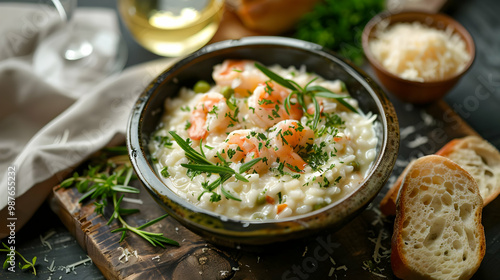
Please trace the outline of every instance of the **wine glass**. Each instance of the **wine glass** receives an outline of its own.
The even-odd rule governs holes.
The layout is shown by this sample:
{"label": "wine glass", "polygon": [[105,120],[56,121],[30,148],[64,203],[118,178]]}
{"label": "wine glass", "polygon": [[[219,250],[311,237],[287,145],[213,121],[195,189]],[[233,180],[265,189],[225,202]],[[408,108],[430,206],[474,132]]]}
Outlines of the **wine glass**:
{"label": "wine glass", "polygon": [[73,13],[77,6],[77,0],[44,0],[45,4],[53,5],[57,11],[63,22],[62,27],[45,38],[38,45],[33,57],[33,69],[39,76],[57,87],[71,91],[76,97],[82,91],[113,74],[123,70],[127,57],[127,51],[116,22],[112,22],[102,15],[96,14],[91,17],[101,17],[108,20],[107,22],[98,18],[81,20],[75,20]]}
{"label": "wine glass", "polygon": [[224,0],[118,0],[118,5],[120,16],[130,32],[137,42],[150,51],[158,55],[170,57],[176,57],[188,54],[200,48],[210,41],[217,30],[222,17],[224,4]]}

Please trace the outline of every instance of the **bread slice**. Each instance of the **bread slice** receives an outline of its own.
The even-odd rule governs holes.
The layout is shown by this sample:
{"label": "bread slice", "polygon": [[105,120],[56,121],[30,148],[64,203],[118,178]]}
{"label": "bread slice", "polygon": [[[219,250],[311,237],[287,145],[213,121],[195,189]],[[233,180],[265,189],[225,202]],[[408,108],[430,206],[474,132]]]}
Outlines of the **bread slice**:
{"label": "bread slice", "polygon": [[404,177],[411,166],[415,161],[416,160],[412,160],[406,167],[400,175],[394,184],[393,184],[380,203],[380,207],[381,213],[387,216],[394,216],[396,213],[396,203],[400,187],[404,178]]}
{"label": "bread slice", "polygon": [[477,184],[470,174],[454,162],[442,156],[430,155],[416,160],[407,171],[402,183],[398,198],[392,243],[391,265],[394,273],[397,277],[404,279],[469,279],[478,269],[485,253],[485,242],[484,231],[481,221],[483,204]]}
{"label": "bread slice", "polygon": [[[440,155],[450,159],[459,165],[473,176],[477,183],[485,206],[500,194],[500,152],[492,145],[487,141],[480,137],[476,136],[467,136],[467,137],[455,139],[449,142],[435,154]],[[401,174],[381,202],[380,207],[382,213],[387,216],[391,216],[395,215],[396,201],[400,186],[405,173],[409,166],[408,166]]]}
{"label": "bread slice", "polygon": [[451,141],[436,153],[438,155],[444,156],[450,159],[459,165],[471,174],[477,182],[485,206],[500,194],[500,153],[495,147],[485,140],[477,136],[469,136],[461,139],[455,139]]}

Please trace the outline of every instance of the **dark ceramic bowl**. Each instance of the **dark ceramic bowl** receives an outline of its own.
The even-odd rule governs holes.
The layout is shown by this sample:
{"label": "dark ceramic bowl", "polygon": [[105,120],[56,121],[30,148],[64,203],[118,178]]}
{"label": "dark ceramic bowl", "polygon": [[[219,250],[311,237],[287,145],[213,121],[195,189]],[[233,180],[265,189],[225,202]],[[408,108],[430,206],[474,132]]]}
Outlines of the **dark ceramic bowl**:
{"label": "dark ceramic bowl", "polygon": [[[424,12],[405,12],[393,14],[385,12],[378,15],[368,22],[364,29],[362,37],[362,43],[364,52],[370,64],[380,81],[387,89],[391,93],[403,101],[416,104],[424,104],[433,102],[442,98],[450,91],[471,66],[475,57],[475,47],[474,42],[470,34],[460,23],[448,16],[440,13],[435,14]],[[449,26],[453,27],[454,32],[460,36],[464,41],[466,45],[466,49],[470,56],[470,59],[462,71],[448,78],[443,80],[422,82],[406,80],[386,70],[383,66],[373,55],[370,49],[369,44],[374,35],[377,25],[383,21],[389,24],[419,22],[423,24],[440,30],[444,30]]]}
{"label": "dark ceramic bowl", "polygon": [[[201,235],[211,242],[228,246],[260,245],[299,238],[316,233],[324,229],[337,229],[359,214],[370,201],[375,197],[391,174],[397,156],[399,144],[399,129],[395,110],[381,89],[363,72],[332,53],[315,44],[293,39],[277,37],[250,37],[237,40],[225,41],[209,45],[176,63],[161,74],[147,87],[136,103],[129,121],[127,136],[127,144],[132,164],[140,180],[156,201],[172,216],[189,229]],[[155,170],[147,145],[150,137],[157,127],[163,114],[165,98],[175,96],[183,86],[191,87],[200,79],[211,81],[211,74],[213,66],[228,58],[239,59],[251,59],[259,61],[266,65],[279,64],[284,67],[305,65],[308,71],[314,72],[328,79],[340,79],[345,82],[351,95],[359,101],[360,107],[364,112],[372,112],[377,115],[377,128],[378,142],[376,158],[366,177],[358,188],[343,199],[313,212],[280,220],[244,221],[228,218],[197,207],[178,196],[162,181],[160,176]]]}

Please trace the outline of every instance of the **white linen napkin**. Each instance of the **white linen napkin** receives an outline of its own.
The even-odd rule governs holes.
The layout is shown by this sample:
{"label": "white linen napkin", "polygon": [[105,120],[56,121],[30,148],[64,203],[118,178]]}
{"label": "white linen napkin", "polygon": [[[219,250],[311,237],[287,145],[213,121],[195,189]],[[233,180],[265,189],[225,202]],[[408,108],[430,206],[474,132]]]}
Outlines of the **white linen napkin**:
{"label": "white linen napkin", "polygon": [[[93,153],[107,145],[114,145],[123,141],[130,112],[133,104],[148,83],[171,63],[171,59],[160,60],[131,68],[118,75],[103,78],[97,82],[87,79],[93,73],[65,73],[57,78],[47,79],[43,75],[39,76],[33,64],[38,48],[57,28],[57,16],[41,10],[35,5],[1,4],[0,9],[0,207],[0,224],[6,223],[9,218],[15,218],[16,231],[24,225],[46,198],[54,185],[61,180],[76,166]],[[82,22],[97,22],[102,24],[101,29],[118,32],[117,18],[113,10],[106,9],[78,9],[75,14],[75,20]],[[15,197],[15,208],[12,216],[8,208],[8,197]],[[9,234],[7,227],[3,226],[0,229],[0,239]],[[14,181],[14,192],[7,188],[12,186]],[[42,20],[43,12],[47,17]]]}

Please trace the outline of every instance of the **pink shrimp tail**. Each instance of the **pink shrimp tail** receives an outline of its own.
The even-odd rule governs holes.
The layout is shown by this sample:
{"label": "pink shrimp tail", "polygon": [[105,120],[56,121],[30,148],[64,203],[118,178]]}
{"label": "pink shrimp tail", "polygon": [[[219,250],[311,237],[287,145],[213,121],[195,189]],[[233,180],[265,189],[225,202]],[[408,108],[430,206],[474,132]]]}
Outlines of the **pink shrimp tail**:
{"label": "pink shrimp tail", "polygon": [[205,115],[204,113],[199,111],[194,111],[190,119],[190,121],[191,125],[188,131],[188,133],[189,137],[193,140],[199,140],[204,139],[207,135],[207,130],[204,128],[206,119],[205,120]]}

